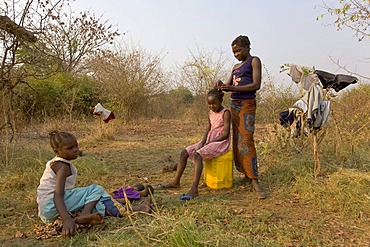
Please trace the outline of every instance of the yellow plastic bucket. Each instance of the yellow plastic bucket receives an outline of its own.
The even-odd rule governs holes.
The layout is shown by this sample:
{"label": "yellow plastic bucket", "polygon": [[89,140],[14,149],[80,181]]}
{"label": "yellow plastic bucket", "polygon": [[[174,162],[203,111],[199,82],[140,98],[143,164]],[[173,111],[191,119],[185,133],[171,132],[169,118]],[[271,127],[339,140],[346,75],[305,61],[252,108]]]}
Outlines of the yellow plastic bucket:
{"label": "yellow plastic bucket", "polygon": [[213,189],[230,188],[233,186],[233,151],[226,152],[227,153],[213,159],[204,161],[204,178],[205,184],[209,187]]}

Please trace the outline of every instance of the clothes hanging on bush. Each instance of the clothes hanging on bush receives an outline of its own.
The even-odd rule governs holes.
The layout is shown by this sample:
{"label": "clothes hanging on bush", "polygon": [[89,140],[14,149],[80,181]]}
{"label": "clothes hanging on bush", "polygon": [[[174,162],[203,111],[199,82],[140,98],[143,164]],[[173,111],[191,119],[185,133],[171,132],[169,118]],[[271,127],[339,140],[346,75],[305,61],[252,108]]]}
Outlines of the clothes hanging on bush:
{"label": "clothes hanging on bush", "polygon": [[311,85],[316,84],[320,81],[319,80],[318,78],[314,73],[313,75],[314,70],[311,68],[304,66],[303,66],[292,64],[290,67],[288,74],[296,84],[302,88],[306,91],[310,89]]}
{"label": "clothes hanging on bush", "polygon": [[316,70],[310,67],[292,64],[289,68],[288,74],[292,79],[296,83],[302,88],[307,91],[309,90],[312,84],[318,84],[318,82],[321,82],[322,88],[328,90],[333,89],[337,92],[343,89],[352,84],[356,84],[359,80],[355,77],[350,75],[338,74],[334,74],[326,71],[320,70]]}
{"label": "clothes hanging on bush", "polygon": [[298,107],[292,107],[285,111],[279,113],[280,117],[280,124],[285,128],[290,130],[290,138],[294,138],[299,137],[302,133],[306,135],[308,134],[308,131],[306,127],[307,124],[305,120],[305,116],[306,116],[303,111],[303,110]]}
{"label": "clothes hanging on bush", "polygon": [[284,127],[290,129],[292,138],[296,137],[305,132],[302,128],[308,127],[309,131],[315,130],[319,130],[327,125],[330,119],[330,100],[324,100],[324,88],[326,92],[333,88],[337,92],[352,84],[357,83],[358,79],[354,76],[339,74],[336,75],[328,72],[304,66],[297,65],[293,65],[290,66],[288,74],[292,79],[296,83],[302,88],[307,91],[303,97],[293,104],[293,108],[289,108],[289,109],[280,113],[280,124]]}
{"label": "clothes hanging on bush", "polygon": [[323,89],[328,89],[332,88],[337,92],[338,92],[343,89],[352,84],[356,84],[358,80],[356,77],[348,75],[338,74],[336,75],[325,71],[319,70],[315,70],[314,72],[318,77],[321,83],[322,83]]}
{"label": "clothes hanging on bush", "polygon": [[108,123],[110,120],[115,119],[114,113],[106,109],[99,103],[94,107],[93,108],[93,114],[99,116],[101,115],[103,117],[103,121],[106,123]]}
{"label": "clothes hanging on bush", "polygon": [[310,89],[303,97],[293,104],[293,107],[279,113],[279,117],[280,123],[283,127],[291,129],[291,137],[294,138],[299,136],[301,132],[301,128],[306,127],[310,130],[323,128],[328,122],[330,118],[330,101],[322,101],[322,95],[321,88],[317,85],[312,84]]}

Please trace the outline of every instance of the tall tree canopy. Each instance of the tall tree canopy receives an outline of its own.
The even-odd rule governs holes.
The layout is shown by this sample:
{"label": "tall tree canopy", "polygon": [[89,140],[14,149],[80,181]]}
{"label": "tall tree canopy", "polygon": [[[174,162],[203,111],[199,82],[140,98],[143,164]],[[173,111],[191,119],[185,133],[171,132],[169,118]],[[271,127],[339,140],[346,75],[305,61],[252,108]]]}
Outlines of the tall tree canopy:
{"label": "tall tree canopy", "polygon": [[110,44],[119,33],[101,17],[96,17],[87,11],[76,14],[71,9],[72,0],[5,0],[0,3],[0,113],[5,116],[5,124],[0,123],[0,130],[10,124],[14,133],[12,121],[15,117],[14,99],[22,101],[20,93],[22,89],[19,85],[28,85],[31,89],[30,78],[46,78],[58,72],[65,72],[72,75],[79,72],[84,66],[84,59],[90,55],[96,53],[103,47]]}

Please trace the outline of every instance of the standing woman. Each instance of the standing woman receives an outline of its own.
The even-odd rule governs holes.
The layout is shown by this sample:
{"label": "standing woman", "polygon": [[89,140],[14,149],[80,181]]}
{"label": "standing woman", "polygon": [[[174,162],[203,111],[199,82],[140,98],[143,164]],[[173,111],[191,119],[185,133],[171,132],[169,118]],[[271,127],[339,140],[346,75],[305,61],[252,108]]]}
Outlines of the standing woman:
{"label": "standing woman", "polygon": [[260,199],[265,199],[266,195],[258,181],[258,175],[257,156],[253,136],[255,128],[256,96],[256,91],[260,89],[262,69],[261,68],[261,62],[259,58],[250,54],[250,42],[247,36],[240,35],[231,44],[234,56],[240,63],[235,64],[229,78],[225,84],[220,81],[217,82],[217,88],[227,92],[231,92],[231,107],[232,119],[234,160],[237,170],[245,174],[244,180],[251,180],[254,189]]}

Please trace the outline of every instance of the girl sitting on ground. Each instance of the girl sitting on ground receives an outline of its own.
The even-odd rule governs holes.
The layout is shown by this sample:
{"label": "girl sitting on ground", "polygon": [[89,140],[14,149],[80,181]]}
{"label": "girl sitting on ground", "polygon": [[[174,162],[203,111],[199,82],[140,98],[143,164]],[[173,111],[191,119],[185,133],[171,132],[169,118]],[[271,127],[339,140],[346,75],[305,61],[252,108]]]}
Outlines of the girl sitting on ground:
{"label": "girl sitting on ground", "polygon": [[210,110],[209,113],[208,122],[205,133],[201,141],[189,146],[181,151],[179,164],[178,164],[175,178],[171,183],[158,185],[156,188],[161,189],[180,188],[180,180],[187,164],[187,161],[190,156],[195,166],[193,183],[189,191],[185,194],[180,195],[180,200],[189,200],[198,196],[198,187],[203,167],[203,160],[207,160],[212,159],[228,152],[230,144],[230,135],[231,115],[230,110],[222,106],[223,97],[224,93],[216,89],[211,89],[207,95],[207,103]]}
{"label": "girl sitting on ground", "polygon": [[[44,223],[52,223],[60,216],[63,222],[62,233],[63,236],[71,236],[75,234],[76,230],[76,224],[90,224],[94,225],[103,223],[103,217],[106,215],[121,217],[126,211],[125,207],[112,200],[110,195],[100,186],[95,184],[86,187],[74,188],[78,169],[70,162],[79,156],[80,152],[76,138],[72,134],[65,132],[54,131],[50,133],[50,143],[52,148],[56,154],[54,158],[47,162],[43,175],[40,180],[40,184],[37,189],[37,194],[38,212],[41,219]],[[137,211],[150,212],[151,197],[149,197],[143,203],[132,207],[132,211]],[[79,216],[72,218],[70,213],[82,211]]]}

